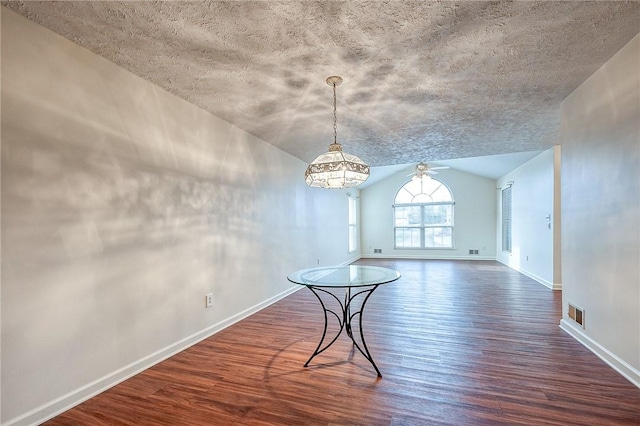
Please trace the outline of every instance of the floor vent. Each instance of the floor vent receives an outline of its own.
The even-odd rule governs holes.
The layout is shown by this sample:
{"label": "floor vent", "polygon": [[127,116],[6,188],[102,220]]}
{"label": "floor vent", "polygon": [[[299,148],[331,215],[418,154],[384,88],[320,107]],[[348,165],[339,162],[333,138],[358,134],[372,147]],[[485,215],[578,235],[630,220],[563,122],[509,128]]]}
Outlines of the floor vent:
{"label": "floor vent", "polygon": [[576,306],[570,303],[568,305],[568,315],[569,317],[583,328],[585,328],[584,323],[584,317],[585,313],[583,309]]}

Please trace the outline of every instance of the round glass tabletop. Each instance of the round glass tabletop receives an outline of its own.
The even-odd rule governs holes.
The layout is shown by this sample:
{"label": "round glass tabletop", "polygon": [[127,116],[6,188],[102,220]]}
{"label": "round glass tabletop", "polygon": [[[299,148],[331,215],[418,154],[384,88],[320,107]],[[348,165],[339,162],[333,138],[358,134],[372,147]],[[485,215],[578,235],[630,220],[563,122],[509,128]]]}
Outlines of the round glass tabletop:
{"label": "round glass tabletop", "polygon": [[347,265],[349,266],[326,267],[319,267],[300,270],[292,273],[287,276],[288,280],[294,283],[307,286],[326,287],[359,287],[383,284],[398,280],[401,276],[398,271],[392,269],[375,266],[363,265]]}

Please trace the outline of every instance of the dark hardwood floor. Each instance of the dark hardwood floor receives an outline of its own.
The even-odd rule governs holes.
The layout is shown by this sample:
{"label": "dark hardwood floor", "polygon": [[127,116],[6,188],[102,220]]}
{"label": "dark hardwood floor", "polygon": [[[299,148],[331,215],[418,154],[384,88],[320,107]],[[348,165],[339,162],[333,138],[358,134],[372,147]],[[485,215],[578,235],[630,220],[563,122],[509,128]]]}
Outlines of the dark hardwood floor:
{"label": "dark hardwood floor", "polygon": [[328,350],[314,359],[309,368],[302,368],[322,333],[322,314],[316,299],[306,288],[53,419],[47,425],[481,425],[640,425],[640,390],[560,329],[561,295],[496,262],[472,261],[363,260],[356,262],[396,268],[404,276],[397,282],[380,287],[369,300],[364,317],[365,336],[370,350],[384,378],[378,379],[370,363],[359,353],[352,354],[350,340],[344,335]]}

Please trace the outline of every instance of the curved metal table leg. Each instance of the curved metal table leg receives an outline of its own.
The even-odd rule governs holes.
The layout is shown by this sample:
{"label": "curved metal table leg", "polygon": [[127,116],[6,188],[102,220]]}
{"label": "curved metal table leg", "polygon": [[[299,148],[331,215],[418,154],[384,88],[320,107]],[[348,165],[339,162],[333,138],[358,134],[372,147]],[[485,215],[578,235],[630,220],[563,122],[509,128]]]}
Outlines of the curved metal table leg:
{"label": "curved metal table leg", "polygon": [[[342,308],[342,302],[332,293],[321,288],[317,288],[312,286],[306,286],[309,288],[319,301],[323,309],[324,315],[324,324],[323,333],[319,343],[314,352],[304,365],[304,367],[307,367],[313,358],[327,349],[334,343],[342,332],[345,326],[344,317],[344,308],[341,316],[339,315],[331,309],[328,309],[317,291],[323,292],[331,296],[337,300]],[[337,319],[340,326],[340,329],[330,342],[323,347],[323,343],[325,340],[328,324],[328,313],[333,314]]]}
{"label": "curved metal table leg", "polygon": [[[319,301],[323,309],[324,317],[324,324],[323,333],[319,343],[314,352],[304,365],[306,368],[314,357],[329,348],[337,339],[344,329],[358,351],[372,364],[379,378],[383,376],[374,361],[372,356],[368,349],[364,336],[363,327],[363,313],[366,303],[371,295],[379,285],[373,285],[369,288],[359,291],[352,295],[351,288],[346,288],[344,302],[332,293],[324,289],[308,285],[307,287],[310,289]],[[339,330],[330,342],[323,346],[327,333],[328,321],[329,317],[328,312],[335,316],[340,326]],[[327,307],[318,293],[318,291],[324,292],[334,298],[338,303],[341,308],[341,315],[332,310]],[[357,342],[353,332],[352,321],[358,315],[358,323],[361,345]],[[360,307],[352,313],[352,307],[354,303],[354,299],[362,294],[365,295]]]}
{"label": "curved metal table leg", "polygon": [[[363,319],[363,314],[366,303],[369,298],[378,286],[377,284],[368,289],[363,290],[351,295],[349,290],[349,300],[348,304],[345,308],[345,320],[351,333],[348,334],[354,345],[359,351],[372,365],[377,373],[378,377],[382,377],[381,373],[374,361],[372,356],[368,349],[364,336],[363,325],[362,323]],[[358,322],[360,338],[363,347],[360,346],[353,335],[353,329],[352,324],[353,318],[357,315],[358,317]],[[354,299],[361,294],[366,294],[359,309],[352,314],[350,309]]]}

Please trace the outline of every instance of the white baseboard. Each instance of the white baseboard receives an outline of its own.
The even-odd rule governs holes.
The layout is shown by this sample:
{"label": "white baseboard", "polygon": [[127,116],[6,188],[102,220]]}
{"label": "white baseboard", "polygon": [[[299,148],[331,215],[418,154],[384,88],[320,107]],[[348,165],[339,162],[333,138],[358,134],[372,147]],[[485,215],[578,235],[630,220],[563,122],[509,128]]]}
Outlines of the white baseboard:
{"label": "white baseboard", "polygon": [[340,266],[344,266],[349,265],[354,262],[360,259],[361,257],[360,255],[356,255],[356,256],[347,261],[344,262],[339,265]]}
{"label": "white baseboard", "polygon": [[524,275],[545,286],[553,290],[561,290],[562,288],[561,283],[553,283],[526,270],[509,264],[505,262],[500,259],[496,259],[497,261],[514,270]]}
{"label": "white baseboard", "polygon": [[554,290],[557,288],[554,288],[554,283],[553,283],[526,270],[521,268],[512,268],[526,276],[541,284],[550,289]]}
{"label": "white baseboard", "polygon": [[640,370],[636,369],[585,334],[583,331],[564,319],[560,321],[560,328],[583,345],[637,387],[640,388]]}
{"label": "white baseboard", "polygon": [[255,313],[304,287],[296,285],[268,299],[217,323],[153,353],[141,359],[92,382],[71,392],[6,422],[1,426],[13,426],[38,425],[91,398],[164,360],[184,350]]}
{"label": "white baseboard", "polygon": [[467,256],[454,256],[432,255],[400,255],[392,254],[394,255],[384,254],[362,254],[361,258],[372,259],[378,258],[383,259],[410,259],[433,260],[496,260],[496,257],[486,256],[473,255]]}

